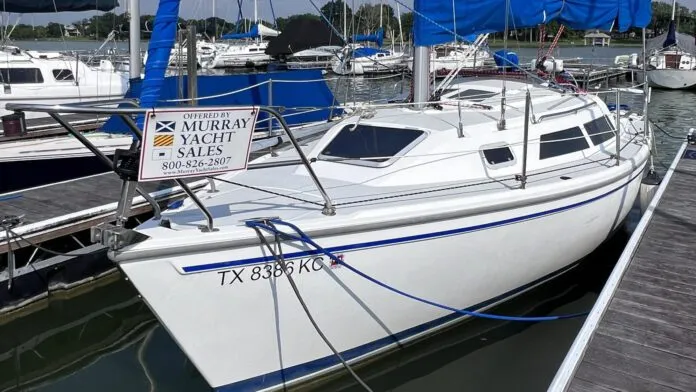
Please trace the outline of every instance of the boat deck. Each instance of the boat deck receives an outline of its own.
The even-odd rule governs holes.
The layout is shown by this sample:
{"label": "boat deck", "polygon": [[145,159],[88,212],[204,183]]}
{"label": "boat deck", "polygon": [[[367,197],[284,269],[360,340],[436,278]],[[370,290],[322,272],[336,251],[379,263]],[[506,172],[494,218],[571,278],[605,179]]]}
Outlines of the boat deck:
{"label": "boat deck", "polygon": [[566,358],[549,390],[578,392],[597,391],[696,391],[696,285],[696,246],[693,240],[696,232],[696,211],[693,207],[693,196],[696,189],[696,146],[685,143],[640,223]]}

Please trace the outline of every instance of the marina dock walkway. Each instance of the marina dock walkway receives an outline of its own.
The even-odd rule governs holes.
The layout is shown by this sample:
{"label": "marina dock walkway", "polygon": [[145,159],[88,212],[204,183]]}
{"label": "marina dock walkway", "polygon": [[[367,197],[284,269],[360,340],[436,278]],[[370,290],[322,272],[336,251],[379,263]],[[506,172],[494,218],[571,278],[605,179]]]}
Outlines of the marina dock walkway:
{"label": "marina dock walkway", "polygon": [[597,392],[614,391],[696,391],[696,199],[696,146],[684,143],[622,255],[551,385],[549,391]]}

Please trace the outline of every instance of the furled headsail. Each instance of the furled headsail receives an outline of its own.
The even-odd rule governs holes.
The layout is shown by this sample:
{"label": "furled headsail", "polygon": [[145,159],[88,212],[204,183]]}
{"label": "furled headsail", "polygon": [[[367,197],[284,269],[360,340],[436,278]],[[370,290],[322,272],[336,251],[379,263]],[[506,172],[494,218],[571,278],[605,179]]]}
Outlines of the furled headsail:
{"label": "furled headsail", "polygon": [[110,11],[119,6],[118,0],[33,0],[29,1],[25,0],[5,0],[0,3],[0,11],[4,12],[21,13],[39,13],[62,12],[91,11]]}
{"label": "furled headsail", "polygon": [[487,33],[504,31],[506,23],[506,7],[508,11],[508,26],[509,30],[533,27],[555,20],[573,29],[598,29],[609,30],[612,26],[620,31],[624,31],[631,27],[645,27],[651,20],[651,0],[541,0],[537,1],[521,0],[485,0],[452,2],[451,0],[415,0],[414,9],[414,37],[416,46],[429,46],[453,41],[455,31],[460,36],[471,34]]}

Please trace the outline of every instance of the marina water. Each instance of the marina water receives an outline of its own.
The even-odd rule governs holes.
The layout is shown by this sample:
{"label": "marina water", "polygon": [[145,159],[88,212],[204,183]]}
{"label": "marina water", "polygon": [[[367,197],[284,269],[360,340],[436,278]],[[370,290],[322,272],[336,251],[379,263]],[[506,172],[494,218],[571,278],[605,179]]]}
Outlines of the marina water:
{"label": "marina water", "polygon": [[[100,283],[77,293],[50,294],[43,306],[25,317],[0,321],[0,391],[28,390],[45,391],[209,391],[207,384],[139,297],[134,288],[117,273]],[[375,391],[531,391],[542,391],[546,389],[582,324],[583,318],[542,323],[512,323],[488,320],[472,320],[358,368],[358,372]],[[538,316],[582,312],[590,309],[640,217],[639,208],[634,208],[624,228],[571,272],[520,296],[493,310],[498,314]],[[649,117],[670,135],[655,128],[657,143],[656,169],[662,174],[668,167],[687,131],[695,122],[696,92],[653,90]],[[370,81],[359,78],[327,81],[339,100],[378,100],[409,91],[408,81],[399,77]],[[578,47],[563,49],[563,57],[584,57],[584,62],[609,63],[616,55],[638,51],[638,48],[602,48]],[[308,389],[320,391],[360,391],[350,376],[340,375]],[[632,100],[625,94],[621,100],[640,112],[641,100],[638,95]],[[536,48],[521,48],[520,58],[530,58],[536,55]],[[28,49],[46,49],[45,43],[20,43]],[[229,339],[269,339],[267,336],[230,336]],[[434,248],[432,255],[432,268],[438,268],[438,253]],[[461,262],[476,256],[461,254]],[[572,233],[564,233],[565,240],[572,241]]]}

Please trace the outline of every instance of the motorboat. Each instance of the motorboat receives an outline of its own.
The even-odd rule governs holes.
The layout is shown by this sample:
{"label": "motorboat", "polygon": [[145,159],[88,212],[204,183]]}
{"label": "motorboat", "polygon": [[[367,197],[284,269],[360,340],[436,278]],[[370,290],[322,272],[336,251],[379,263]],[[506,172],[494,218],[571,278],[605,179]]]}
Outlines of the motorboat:
{"label": "motorboat", "polygon": [[327,69],[331,68],[332,62],[343,47],[337,46],[321,46],[319,47],[302,50],[287,57],[285,64],[288,69]]}
{"label": "motorboat", "polygon": [[[7,103],[22,103],[26,102],[48,104],[59,104],[89,101],[121,99],[128,88],[128,73],[114,71],[114,65],[108,60],[101,60],[98,66],[90,66],[78,58],[57,52],[52,52],[25,50],[15,46],[3,46],[0,50],[0,81],[3,87],[0,91],[0,117],[12,113],[4,108]],[[42,113],[27,113],[27,119],[46,116]]]}

